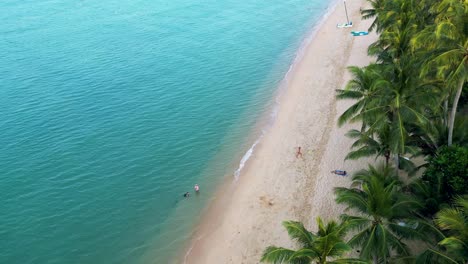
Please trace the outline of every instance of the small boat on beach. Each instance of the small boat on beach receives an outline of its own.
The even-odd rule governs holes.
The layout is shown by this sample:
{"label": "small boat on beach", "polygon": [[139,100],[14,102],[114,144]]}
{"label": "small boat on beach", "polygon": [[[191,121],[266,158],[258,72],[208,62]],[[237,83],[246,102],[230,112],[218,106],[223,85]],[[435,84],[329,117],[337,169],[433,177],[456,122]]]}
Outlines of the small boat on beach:
{"label": "small boat on beach", "polygon": [[349,28],[353,26],[352,22],[347,23],[337,24],[337,28]]}

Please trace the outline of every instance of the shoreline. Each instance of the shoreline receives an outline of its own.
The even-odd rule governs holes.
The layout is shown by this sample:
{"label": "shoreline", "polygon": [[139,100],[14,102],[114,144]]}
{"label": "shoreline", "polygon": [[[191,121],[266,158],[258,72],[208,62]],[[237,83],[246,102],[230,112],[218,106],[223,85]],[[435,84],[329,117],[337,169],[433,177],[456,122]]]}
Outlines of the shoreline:
{"label": "shoreline", "polygon": [[[343,162],[345,154],[337,155],[335,145],[350,145],[349,139],[345,138],[344,134],[350,127],[337,128],[336,124],[337,112],[342,112],[350,102],[335,102],[335,89],[343,87],[349,77],[345,69],[348,65],[367,64],[370,60],[367,56],[367,47],[375,36],[375,33],[357,40],[349,35],[350,30],[367,30],[370,21],[353,22],[355,27],[348,29],[337,29],[335,23],[343,23],[344,11],[338,8],[339,1],[333,1],[318,23],[312,27],[303,41],[290,67],[276,92],[274,109],[269,110],[270,115],[277,111],[275,119],[242,157],[234,177],[240,172],[241,176],[236,180],[226,179],[219,187],[202,215],[200,223],[196,225],[188,244],[181,253],[177,263],[258,263],[263,250],[267,245],[292,246],[280,223],[285,220],[296,220],[304,222],[306,227],[314,226],[315,218],[319,215],[326,219],[338,216],[341,211],[334,203],[334,196],[328,192],[334,187],[348,184],[349,179],[328,177],[331,163],[335,165]],[[366,1],[357,0],[347,4],[351,19],[360,20],[359,9]],[[358,169],[361,162],[347,161],[347,170],[351,172]],[[303,159],[294,158],[295,150],[298,146],[303,147]],[[353,52],[358,45],[361,52],[356,56]],[[364,42],[365,52],[360,46],[354,42]],[[357,63],[349,63],[354,57]]]}
{"label": "shoreline", "polygon": [[265,135],[270,129],[275,121],[276,121],[278,109],[280,106],[280,99],[287,88],[290,76],[301,60],[307,50],[308,46],[315,36],[322,24],[323,24],[339,2],[338,0],[332,0],[324,14],[320,16],[317,23],[311,26],[301,41],[299,46],[293,57],[292,61],[288,69],[279,83],[272,97],[266,105],[271,105],[261,113],[259,118],[256,123],[257,123],[253,129],[253,133],[252,132],[246,137],[251,137],[252,133],[258,135],[253,141],[248,150],[242,155],[238,165],[233,174],[235,180],[237,180],[246,164],[248,162],[256,147],[262,140]]}

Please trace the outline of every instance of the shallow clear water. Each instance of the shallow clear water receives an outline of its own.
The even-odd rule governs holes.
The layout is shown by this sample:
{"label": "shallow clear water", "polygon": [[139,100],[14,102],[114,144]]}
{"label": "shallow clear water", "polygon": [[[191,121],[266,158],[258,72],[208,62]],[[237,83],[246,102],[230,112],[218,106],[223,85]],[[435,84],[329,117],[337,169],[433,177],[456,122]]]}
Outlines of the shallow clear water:
{"label": "shallow clear water", "polygon": [[[0,263],[167,263],[187,238],[190,230],[217,184],[227,175],[232,175],[241,156],[256,139],[248,137],[260,115],[265,109],[292,61],[304,35],[325,11],[329,2],[314,0],[235,1],[231,0],[119,0],[60,0],[2,0],[0,4],[0,198]],[[183,192],[190,190],[195,182],[201,184],[202,195],[181,200]]]}

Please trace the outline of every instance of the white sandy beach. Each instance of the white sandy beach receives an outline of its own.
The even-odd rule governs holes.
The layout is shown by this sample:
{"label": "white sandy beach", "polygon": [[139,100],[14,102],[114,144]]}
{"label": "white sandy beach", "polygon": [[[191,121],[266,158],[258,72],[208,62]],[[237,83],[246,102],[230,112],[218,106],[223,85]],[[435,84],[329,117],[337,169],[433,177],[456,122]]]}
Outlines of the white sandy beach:
{"label": "white sandy beach", "polygon": [[[353,28],[337,29],[335,24],[346,22],[342,3],[340,2],[323,23],[306,49],[303,57],[294,67],[290,75],[286,90],[279,99],[280,106],[277,118],[256,149],[236,183],[227,183],[220,191],[227,195],[218,195],[205,214],[187,249],[186,256],[181,256],[180,262],[190,264],[259,263],[262,251],[269,245],[289,247],[293,245],[281,224],[283,220],[299,220],[311,229],[315,229],[315,217],[320,216],[324,219],[336,219],[342,212],[343,208],[335,204],[333,190],[337,186],[348,186],[350,182],[349,177],[342,177],[329,173],[335,169],[344,169],[351,173],[366,167],[367,161],[343,161],[353,141],[343,135],[349,130],[350,126],[337,127],[337,118],[352,102],[335,100],[335,89],[343,88],[351,76],[345,68],[350,65],[365,66],[372,60],[367,55],[367,46],[378,38],[372,33],[367,36],[357,37],[351,36],[350,31],[367,30],[371,21],[361,21],[359,10],[365,2],[364,0],[348,0],[347,5],[350,18],[354,24]],[[303,158],[296,158],[295,153],[298,146],[302,146]]]}

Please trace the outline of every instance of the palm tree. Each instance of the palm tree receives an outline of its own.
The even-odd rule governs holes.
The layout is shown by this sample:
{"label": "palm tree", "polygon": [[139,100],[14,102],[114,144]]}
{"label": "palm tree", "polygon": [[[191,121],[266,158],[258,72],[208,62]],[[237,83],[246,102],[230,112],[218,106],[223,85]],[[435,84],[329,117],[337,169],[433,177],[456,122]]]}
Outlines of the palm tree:
{"label": "palm tree", "polygon": [[355,138],[356,140],[351,147],[351,149],[356,149],[349,152],[345,158],[345,160],[351,159],[352,160],[358,159],[364,157],[375,156],[377,160],[377,158],[383,156],[385,159],[385,164],[388,165],[391,153],[390,149],[388,137],[388,130],[377,131],[375,136],[366,132],[364,132],[354,129],[352,129],[345,134],[351,138]]}
{"label": "palm tree", "polygon": [[435,16],[431,9],[431,7],[439,0],[394,0],[390,1],[380,0],[367,0],[371,7],[366,9],[361,9],[361,14],[363,19],[368,19],[375,18],[368,31],[376,30],[379,33],[391,26],[401,21],[404,16],[410,16],[416,20],[416,24],[422,27],[433,21]]}
{"label": "palm tree", "polygon": [[429,126],[428,113],[433,113],[438,110],[440,103],[439,79],[420,79],[420,67],[423,61],[411,48],[412,37],[423,27],[418,23],[430,21],[434,18],[434,14],[420,15],[422,11],[426,12],[434,1],[430,0],[416,1],[369,1],[373,8],[362,11],[366,18],[376,16],[375,25],[381,33],[378,40],[369,47],[369,54],[377,57],[377,62],[361,69],[354,67],[349,68],[353,77],[344,90],[338,90],[337,99],[353,99],[357,102],[341,115],[339,119],[340,125],[346,122],[362,121],[362,127],[360,131],[356,130],[349,131],[347,135],[357,139],[353,145],[353,151],[348,154],[347,159],[353,159],[371,155],[384,156],[387,162],[391,154],[395,159],[395,164],[398,169],[407,166],[407,170],[413,170],[414,166],[409,160],[401,158],[407,154],[413,156],[418,154],[418,145],[413,145],[412,138],[413,133],[411,129],[420,126]]}
{"label": "palm tree", "polygon": [[397,20],[392,22],[391,24],[384,28],[379,36],[378,40],[370,45],[368,51],[370,56],[377,56],[377,61],[386,64],[397,64],[401,57],[406,56],[411,59],[412,65],[416,62],[414,57],[410,55],[411,50],[410,45],[413,35],[417,33],[418,27],[414,14],[409,14],[403,10],[398,14],[402,17]]}
{"label": "palm tree", "polygon": [[302,247],[296,250],[273,246],[268,247],[262,255],[261,262],[265,262],[277,264],[284,263],[296,264],[319,263],[368,263],[358,259],[338,259],[331,262],[326,259],[340,257],[352,248],[343,241],[346,231],[346,224],[339,224],[334,221],[330,221],[326,225],[318,216],[317,220],[318,230],[315,234],[307,230],[302,223],[293,221],[286,221],[282,223],[286,229],[290,237],[298,243]]}
{"label": "palm tree", "polygon": [[383,128],[379,130],[373,130],[368,128],[382,119],[381,113],[384,111],[384,106],[379,105],[385,89],[382,85],[386,83],[382,81],[381,66],[376,64],[372,64],[368,66],[361,68],[354,66],[347,67],[353,77],[343,90],[337,88],[337,100],[348,99],[357,101],[350,107],[339,117],[338,122],[340,126],[347,122],[355,122],[360,121],[362,124],[360,130],[352,129],[346,135],[351,138],[357,139],[352,146],[353,150],[346,157],[346,159],[356,159],[373,155],[384,156],[388,162],[391,152],[389,141],[388,129]]}
{"label": "palm tree", "polygon": [[[414,167],[411,163],[401,158],[406,154],[416,155],[417,149],[413,147],[407,142],[411,134],[410,127],[416,124],[423,125],[429,121],[426,117],[426,110],[440,104],[435,96],[434,81],[421,80],[419,77],[418,66],[421,60],[411,54],[410,44],[412,37],[418,29],[416,15],[410,12],[416,6],[412,1],[388,1],[393,3],[386,3],[377,17],[386,16],[398,16],[396,20],[388,25],[382,25],[380,39],[369,47],[369,54],[377,57],[377,64],[372,64],[364,68],[348,67],[353,77],[344,90],[337,90],[337,99],[353,99],[358,101],[342,114],[339,119],[340,125],[346,122],[362,121],[362,127],[360,131],[355,130],[347,133],[350,137],[358,138],[353,147],[358,149],[351,152],[347,158],[358,158],[373,154],[386,157],[386,162],[392,154],[394,156],[396,165],[399,169],[401,164],[406,164],[410,167]],[[420,104],[423,99],[426,104]]]}
{"label": "palm tree", "polygon": [[442,0],[435,8],[437,15],[434,24],[428,26],[413,39],[413,45],[414,49],[419,49],[423,48],[427,51],[426,56],[426,61],[423,73],[425,74],[435,67],[438,75],[445,78],[448,89],[446,99],[452,97],[452,107],[450,115],[448,119],[448,146],[452,145],[453,137],[453,132],[458,103],[464,84],[468,77],[468,35],[466,32],[466,21],[468,21],[468,6],[463,0]]}
{"label": "palm tree", "polygon": [[361,14],[363,19],[367,19],[374,18],[374,20],[368,30],[371,31],[375,30],[379,33],[389,25],[393,24],[398,18],[401,12],[401,7],[406,1],[393,0],[395,1],[375,0],[367,0],[371,7],[366,9],[361,9]]}
{"label": "palm tree", "polygon": [[[408,129],[412,124],[417,123],[423,124],[429,121],[425,116],[425,105],[420,103],[422,99],[428,102],[435,101],[428,89],[423,89],[425,84],[419,82],[413,77],[412,72],[411,61],[406,57],[402,57],[397,64],[372,64],[363,68],[353,67],[349,67],[353,77],[344,90],[337,90],[337,99],[353,99],[357,101],[338,118],[339,126],[346,122],[354,122],[358,121],[362,122],[361,133],[372,139],[378,138],[385,139],[385,142],[380,141],[383,150],[382,155],[387,151],[394,155],[396,165],[399,169],[400,158],[408,152],[413,155],[416,153],[416,148],[411,148],[407,141],[410,135]],[[357,135],[353,131],[350,135]],[[364,142],[358,142],[357,145]]]}
{"label": "palm tree", "polygon": [[[425,156],[434,156],[439,148],[443,146],[448,145],[448,129],[443,116],[435,116],[431,118],[432,121],[425,126],[415,126],[411,128],[412,133],[411,138],[412,144],[419,147],[422,155]],[[453,135],[453,144],[461,146],[468,146],[468,130],[466,129],[468,126],[468,116],[464,116],[462,115],[455,120]]]}
{"label": "palm tree", "polygon": [[[346,133],[346,136],[357,140],[351,145],[351,151],[346,155],[345,160],[354,160],[365,157],[374,156],[376,160],[380,157],[385,157],[385,165],[389,166],[389,161],[392,153],[390,144],[390,133],[389,129],[384,127],[384,128],[377,130],[371,135],[368,130],[363,132],[355,129],[352,129]],[[407,172],[411,175],[416,172],[418,168],[409,158],[402,156],[398,156],[398,166]],[[412,153],[411,157],[419,155],[418,151],[411,143],[406,145],[404,153]]]}
{"label": "palm tree", "polygon": [[462,199],[461,197],[455,200],[455,207],[441,210],[436,216],[435,222],[438,227],[443,230],[446,231],[449,236],[442,240],[439,244],[445,247],[448,253],[454,255],[458,259],[465,261],[468,261],[468,195]]}
{"label": "palm tree", "polygon": [[378,14],[384,10],[384,6],[387,1],[383,0],[368,0],[371,6],[371,8],[365,9],[361,9],[361,14],[364,20],[365,19],[369,19],[374,18],[374,20],[368,30],[371,31],[379,28]]}
{"label": "palm tree", "polygon": [[351,228],[358,231],[347,243],[351,246],[361,248],[360,257],[364,259],[369,259],[376,263],[383,261],[385,263],[389,261],[392,252],[396,252],[400,256],[408,256],[410,253],[408,248],[402,239],[411,239],[419,237],[418,227],[416,220],[411,220],[412,212],[420,205],[417,201],[402,192],[402,184],[399,180],[394,169],[388,166],[381,165],[376,168],[369,164],[369,169],[360,171],[353,176],[353,188],[345,188],[341,187],[335,188],[336,199],[337,203],[347,205],[349,209],[355,210],[358,214],[353,216],[346,214],[342,215],[342,220],[348,222]]}
{"label": "palm tree", "polygon": [[435,219],[435,224],[447,235],[438,243],[437,247],[431,247],[418,257],[417,263],[455,263],[457,264],[468,263],[468,196],[457,198],[454,202],[455,206],[451,208],[446,208],[438,212]]}
{"label": "palm tree", "polygon": [[[348,67],[348,69],[352,75],[352,79],[348,83],[344,89],[336,89],[337,94],[336,98],[340,100],[345,99],[358,100],[339,117],[338,122],[340,126],[347,122],[366,121],[364,117],[364,112],[369,119],[382,109],[377,106],[374,107],[375,103],[381,96],[380,91],[383,89],[378,85],[382,84],[378,81],[382,79],[380,66],[376,64],[371,64],[362,68],[355,66]],[[367,126],[364,122],[363,127]]]}

